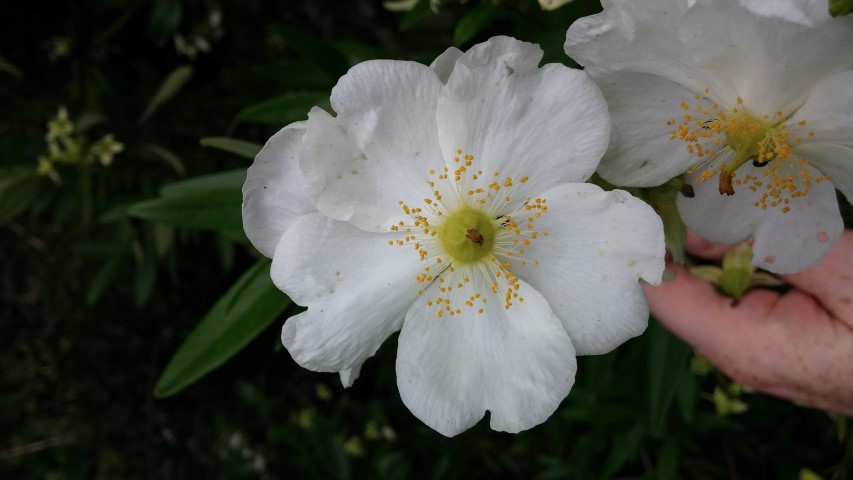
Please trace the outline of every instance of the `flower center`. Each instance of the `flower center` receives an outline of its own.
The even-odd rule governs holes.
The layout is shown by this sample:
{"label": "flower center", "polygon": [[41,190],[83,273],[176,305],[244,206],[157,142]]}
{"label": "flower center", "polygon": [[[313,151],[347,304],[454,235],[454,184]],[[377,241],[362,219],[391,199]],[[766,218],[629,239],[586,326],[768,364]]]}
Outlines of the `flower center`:
{"label": "flower center", "polygon": [[437,287],[429,290],[438,294],[427,299],[427,306],[435,309],[437,317],[459,315],[464,308],[472,308],[482,314],[487,306],[487,292],[503,297],[503,308],[508,309],[524,300],[519,279],[513,272],[513,264],[538,266],[539,262],[524,258],[526,248],[536,239],[548,236],[548,231],[534,230],[534,222],[548,211],[546,199],[519,196],[518,188],[527,183],[528,177],[514,179],[496,172],[490,175],[473,168],[474,157],[457,150],[454,158],[455,170],[445,166],[441,171],[430,170],[428,184],[432,192],[431,196],[423,199],[423,207],[413,207],[400,200],[399,205],[411,222],[401,221],[390,229],[405,235],[397,240],[389,240],[389,245],[412,246],[425,266],[415,279],[424,287],[418,290],[419,295],[424,294],[427,287],[437,283]]}
{"label": "flower center", "polygon": [[[749,113],[743,106],[744,100],[738,96],[735,107],[725,111],[706,97],[695,95],[696,102],[692,107],[686,102],[681,102],[682,114],[679,118],[672,118],[666,123],[676,129],[670,131],[670,140],[680,140],[685,142],[688,154],[697,156],[698,163],[689,170],[688,175],[703,169],[696,181],[701,183],[718,177],[720,194],[731,195],[735,194],[735,186],[745,186],[755,193],[761,191],[761,195],[754,205],[763,209],[769,207],[780,207],[783,213],[790,212],[789,199],[806,195],[811,184],[828,180],[827,176],[813,176],[806,160],[796,155],[792,147],[802,141],[801,137],[790,138],[786,123],[789,116],[780,111],[759,116]],[[739,178],[737,171],[748,162],[760,169],[760,174],[742,172]],[[801,120],[799,127],[805,126],[806,122]],[[705,94],[710,93],[710,89],[705,88]],[[810,138],[814,132],[808,132]]]}
{"label": "flower center", "polygon": [[461,264],[466,264],[478,261],[491,253],[495,244],[497,230],[495,220],[485,215],[482,211],[466,206],[462,207],[444,218],[443,222],[436,229],[442,245],[447,252],[453,259]]}

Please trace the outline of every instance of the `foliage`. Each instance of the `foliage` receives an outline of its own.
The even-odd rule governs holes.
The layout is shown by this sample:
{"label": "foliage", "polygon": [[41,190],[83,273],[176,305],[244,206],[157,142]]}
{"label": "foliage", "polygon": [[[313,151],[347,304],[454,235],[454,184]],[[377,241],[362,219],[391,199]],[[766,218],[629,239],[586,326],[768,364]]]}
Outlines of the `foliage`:
{"label": "foliage", "polygon": [[[201,0],[96,1],[50,7],[22,3],[0,31],[0,52],[0,237],[3,252],[0,280],[0,478],[181,478],[200,475],[224,478],[494,478],[796,478],[802,468],[830,479],[848,469],[853,433],[850,421],[744,390],[715,372],[701,376],[691,368],[692,350],[653,321],[647,334],[606,355],[581,358],[576,386],[556,414],[544,425],[515,436],[492,432],[485,421],[456,438],[446,439],[416,421],[400,402],[394,375],[395,338],[386,343],[350,390],[342,389],[336,376],[303,371],[279,346],[278,333],[284,318],[301,311],[270,285],[266,262],[249,246],[240,226],[240,191],[250,160],[268,136],[289,122],[302,120],[311,106],[328,107],[329,92],[337,78],[355,63],[372,58],[403,58],[427,63],[450,45],[464,46],[501,33],[543,45],[546,62],[572,63],[562,52],[565,31],[574,19],[597,11],[594,2],[579,0],[547,13],[534,0],[415,1],[407,11],[393,12],[371,0],[283,2],[268,1],[215,3]],[[638,193],[665,212],[670,252],[683,261],[683,225],[671,209],[677,185]]]}

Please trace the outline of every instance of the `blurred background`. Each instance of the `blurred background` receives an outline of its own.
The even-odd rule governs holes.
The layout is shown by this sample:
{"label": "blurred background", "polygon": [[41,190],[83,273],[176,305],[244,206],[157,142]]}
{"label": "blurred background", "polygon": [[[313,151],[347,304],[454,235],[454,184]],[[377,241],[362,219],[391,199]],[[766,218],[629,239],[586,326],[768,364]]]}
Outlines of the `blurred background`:
{"label": "blurred background", "polygon": [[0,5],[0,479],[364,478],[789,479],[849,478],[853,431],[850,420],[752,392],[729,380],[653,320],[647,332],[608,355],[580,358],[576,386],[557,412],[544,424],[517,435],[490,431],[487,421],[450,440],[421,424],[402,404],[394,382],[395,336],[366,364],[355,386],[344,391],[336,375],[310,372],[297,366],[278,342],[283,319],[301,310],[269,284],[267,263],[247,242],[240,226],[240,188],[253,155],[272,134],[316,105],[327,108],[330,89],[351,65],[375,57],[429,62],[451,44],[465,49],[496,34],[541,44],[547,61],[573,65],[561,50],[566,30],[574,19],[600,11],[597,1],[577,0],[566,5],[532,0],[416,0],[387,4],[374,0],[246,1],[172,0],[92,0],[81,2],[5,2]]}

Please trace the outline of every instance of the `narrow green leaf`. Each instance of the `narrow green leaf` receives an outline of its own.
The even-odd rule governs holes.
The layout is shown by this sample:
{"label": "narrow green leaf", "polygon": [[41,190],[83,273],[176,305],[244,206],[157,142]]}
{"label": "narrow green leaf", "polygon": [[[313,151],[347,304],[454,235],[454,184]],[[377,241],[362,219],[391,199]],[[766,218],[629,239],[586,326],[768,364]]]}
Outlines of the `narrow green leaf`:
{"label": "narrow green leaf", "polygon": [[246,235],[242,226],[239,228],[223,230],[217,231],[220,237],[233,243],[242,244],[240,245],[250,246],[251,244]]}
{"label": "narrow green leaf", "polygon": [[216,189],[190,192],[181,194],[162,197],[145,201],[133,205],[127,210],[130,216],[153,222],[158,222],[185,228],[214,229],[220,230],[242,228],[241,212],[242,194],[241,189],[227,188]]}
{"label": "narrow green leaf", "polygon": [[281,60],[273,63],[255,66],[251,69],[256,76],[269,78],[275,81],[278,86],[294,89],[321,90],[330,90],[334,85],[336,80],[318,66],[299,60]]}
{"label": "narrow green leaf", "polygon": [[638,454],[645,432],[641,425],[635,425],[631,430],[614,438],[613,445],[609,453],[602,466],[602,470],[599,478],[605,479],[610,478],[624,466],[630,459]]}
{"label": "narrow green leaf", "polygon": [[247,107],[237,115],[235,121],[240,122],[256,123],[275,126],[282,126],[297,121],[306,119],[310,109],[315,106],[323,106],[328,105],[328,92],[302,92],[300,93],[290,93]]}
{"label": "narrow green leaf", "polygon": [[275,27],[274,32],[282,36],[287,44],[292,49],[304,60],[321,68],[334,79],[341,77],[347,70],[350,66],[343,54],[333,46],[322,40],[302,32],[296,29],[287,27]]}
{"label": "narrow green leaf", "polygon": [[696,376],[691,369],[686,369],[681,374],[678,380],[678,385],[676,391],[676,402],[683,420],[687,423],[691,423],[695,417],[698,398],[698,388]]}
{"label": "narrow green leaf", "polygon": [[482,3],[465,14],[459,21],[454,31],[453,44],[459,48],[471,40],[491,24],[495,19],[497,10],[495,5],[490,2]]}
{"label": "narrow green leaf", "polygon": [[649,326],[646,334],[649,339],[648,376],[648,395],[650,414],[650,421],[652,432],[659,432],[672,401],[678,382],[679,377],[687,368],[687,359],[690,352],[690,347],[673,335],[654,319],[650,319]]}
{"label": "narrow green leaf", "polygon": [[153,292],[156,281],[157,273],[157,258],[151,248],[146,248],[142,263],[137,265],[134,274],[134,288],[133,290],[134,304],[138,307],[145,305]]}
{"label": "narrow green leaf", "polygon": [[832,16],[842,16],[847,15],[853,12],[853,0],[829,0],[829,11]]}
{"label": "narrow green leaf", "polygon": [[383,8],[390,11],[395,12],[406,12],[411,10],[417,5],[420,0],[389,0],[382,3]]}
{"label": "narrow green leaf", "polygon": [[140,125],[150,118],[160,106],[168,101],[178,93],[190,79],[193,72],[192,67],[185,65],[179,67],[172,71],[149,102],[138,121]]}
{"label": "narrow green leaf", "polygon": [[430,6],[430,0],[419,0],[413,8],[406,15],[401,22],[400,27],[400,31],[408,29],[420,22],[426,16],[431,13]]}
{"label": "narrow green leaf", "polygon": [[43,189],[47,186],[47,180],[33,172],[23,171],[25,172],[12,173],[7,176],[0,176],[0,225],[4,225],[26,209],[36,200],[41,197]]}
{"label": "narrow green leaf", "polygon": [[144,143],[137,147],[142,151],[150,154],[162,160],[174,169],[177,175],[181,176],[185,175],[185,168],[180,158],[170,151],[156,144]]}
{"label": "narrow green leaf", "polygon": [[216,244],[220,262],[222,266],[223,271],[227,272],[231,270],[234,262],[234,245],[225,238],[219,236],[216,240]]}
{"label": "narrow green leaf", "polygon": [[181,1],[163,0],[154,2],[151,9],[148,24],[148,29],[149,35],[156,45],[162,45],[175,34],[180,24],[183,11]]}
{"label": "narrow green leaf", "polygon": [[[122,9],[123,13],[117,20],[113,21],[110,25],[95,36],[92,43],[99,46],[108,41],[116,34],[124,29],[126,24],[137,12],[144,4],[142,3],[131,3],[125,4]],[[151,33],[149,23],[149,34]]]}
{"label": "narrow green leaf", "polygon": [[122,256],[112,256],[98,271],[89,284],[86,293],[85,302],[87,306],[94,306],[108,288],[113,282],[120,270]]}
{"label": "narrow green leaf", "polygon": [[663,223],[665,239],[665,246],[667,251],[672,255],[673,261],[683,265],[686,259],[684,247],[687,233],[686,227],[681,218],[676,205],[677,196],[681,194],[678,190],[669,185],[663,185],[652,189],[648,190],[648,199],[652,205],[661,217]]}
{"label": "narrow green leaf", "polygon": [[678,444],[674,438],[669,438],[662,446],[658,453],[657,464],[657,480],[674,480],[676,477],[678,465]]}
{"label": "narrow green leaf", "polygon": [[263,260],[247,271],[216,303],[191,333],[172,358],[156,384],[154,394],[160,398],[172,396],[221,365],[238,352],[276,319],[290,303],[289,299],[273,285],[269,276],[270,260]]}
{"label": "narrow green leaf", "polygon": [[370,60],[387,58],[392,55],[387,51],[377,47],[363,43],[348,41],[335,42],[335,46],[347,59],[349,64],[353,65]]}
{"label": "narrow green leaf", "polygon": [[163,196],[174,196],[194,192],[223,189],[241,189],[245,182],[247,173],[246,169],[237,169],[208,175],[200,176],[166,185],[161,188],[160,194]]}
{"label": "narrow green leaf", "polygon": [[169,251],[174,243],[175,229],[171,226],[155,223],[152,228],[151,234],[155,253],[158,258],[163,258]]}
{"label": "narrow green leaf", "polygon": [[23,78],[23,74],[21,70],[13,64],[4,58],[0,56],[0,72],[6,72],[18,78]]}
{"label": "narrow green leaf", "polygon": [[90,129],[90,128],[107,120],[106,116],[100,113],[94,112],[82,112],[74,123],[75,132],[82,133]]}
{"label": "narrow green leaf", "polygon": [[228,137],[205,137],[200,140],[201,147],[209,147],[232,153],[250,160],[253,160],[263,146],[252,142],[235,139]]}

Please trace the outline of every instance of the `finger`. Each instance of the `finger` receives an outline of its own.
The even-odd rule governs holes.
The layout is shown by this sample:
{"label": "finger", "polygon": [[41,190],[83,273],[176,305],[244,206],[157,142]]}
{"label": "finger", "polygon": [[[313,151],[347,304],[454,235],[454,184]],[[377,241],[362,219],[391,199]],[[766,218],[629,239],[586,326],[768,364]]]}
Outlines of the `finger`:
{"label": "finger", "polygon": [[677,280],[665,282],[659,287],[646,286],[650,309],[655,317],[681,338],[693,345],[723,371],[736,380],[759,390],[818,406],[847,413],[853,411],[853,331],[834,321],[810,295],[795,290],[783,296],[770,291],[758,290],[748,293],[736,306],[731,300],[716,293],[712,286],[693,276],[683,267],[672,265],[668,269],[675,271]]}
{"label": "finger", "polygon": [[741,349],[739,343],[752,333],[756,319],[766,316],[778,298],[778,294],[764,290],[753,292],[742,299],[735,309],[733,300],[718,294],[712,285],[690,274],[686,268],[679,265],[671,264],[666,268],[676,274],[675,280],[664,282],[659,287],[645,286],[650,309],[654,315],[658,319],[677,335],[703,352],[711,352],[720,350],[721,346],[735,350]]}
{"label": "finger", "polygon": [[692,255],[709,260],[720,260],[734,245],[715,243],[709,241],[688,230],[685,245],[686,251]]}
{"label": "finger", "polygon": [[853,415],[853,329],[832,317],[814,297],[802,291],[792,290],[781,297],[771,311],[763,333],[775,350],[769,349],[766,353],[767,358],[772,360],[772,369],[763,373],[754,386],[762,391],[847,415]]}
{"label": "finger", "polygon": [[853,231],[845,230],[840,239],[820,265],[792,275],[784,275],[783,278],[794,286],[815,296],[834,316],[843,321],[849,326],[853,328]]}

